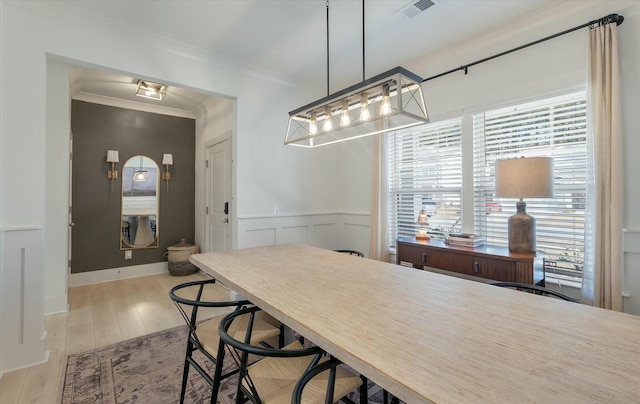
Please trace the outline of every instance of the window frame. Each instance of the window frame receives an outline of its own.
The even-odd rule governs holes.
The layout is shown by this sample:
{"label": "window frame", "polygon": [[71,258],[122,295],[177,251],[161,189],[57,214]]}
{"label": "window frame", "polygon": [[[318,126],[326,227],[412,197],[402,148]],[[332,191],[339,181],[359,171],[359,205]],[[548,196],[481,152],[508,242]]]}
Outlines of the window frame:
{"label": "window frame", "polygon": [[[403,133],[408,133],[425,130],[422,128],[458,120],[461,125],[461,178],[460,222],[458,230],[470,233],[479,232],[476,228],[477,216],[490,210],[489,214],[499,214],[498,208],[489,207],[485,200],[484,209],[478,209],[476,199],[474,157],[476,146],[474,139],[474,115],[486,112],[512,108],[526,104],[533,104],[547,100],[581,97],[586,105],[586,92],[583,87],[567,92],[542,95],[538,97],[524,101],[515,101],[496,106],[476,108],[472,111],[465,111],[460,115],[454,118],[435,122],[404,130]],[[387,242],[391,253],[395,254],[395,245],[398,233],[394,233],[391,229],[397,221],[397,215],[393,213],[394,204],[390,193],[394,192],[391,182],[393,171],[391,164],[393,150],[391,150],[388,137],[385,142],[386,148],[388,181],[387,190]],[[550,259],[545,260],[547,276],[580,288],[581,279],[566,261],[552,252]],[[493,198],[502,208],[506,212],[505,206],[512,204],[515,213],[515,200],[497,200]],[[411,221],[415,223],[418,213],[417,209]],[[505,213],[504,218],[505,230],[508,217]],[[534,207],[532,202],[528,201],[528,206]],[[384,136],[395,136],[395,132]],[[416,232],[419,227],[414,223]],[[488,244],[497,244],[490,240]],[[532,208],[534,218],[536,211]],[[435,233],[435,237],[442,236]]]}
{"label": "window frame", "polygon": [[[429,218],[428,229],[432,237],[443,237],[447,231],[461,231],[462,193],[462,118],[455,118],[434,123],[430,123],[392,133],[386,134],[387,177],[387,240],[390,250],[394,253],[396,238],[401,237],[410,237],[416,234],[420,227],[416,222],[420,209],[425,209]],[[417,150],[419,146],[435,146],[440,157],[434,157],[432,152],[425,149]],[[424,135],[437,134],[436,140],[425,142]],[[425,188],[423,184],[431,182],[431,188]],[[442,156],[448,161],[443,165]]]}
{"label": "window frame", "polygon": [[[505,158],[546,156],[554,158],[554,197],[547,199],[527,199],[527,212],[537,220],[537,250],[545,254],[545,270],[549,279],[580,287],[584,260],[585,239],[587,146],[587,102],[585,90],[543,98],[536,100],[488,110],[473,114],[473,153],[474,231],[482,234],[490,245],[508,246],[507,224],[508,217],[515,213],[515,199],[495,198],[494,168],[495,160]],[[483,215],[483,194],[502,204],[501,212]]]}

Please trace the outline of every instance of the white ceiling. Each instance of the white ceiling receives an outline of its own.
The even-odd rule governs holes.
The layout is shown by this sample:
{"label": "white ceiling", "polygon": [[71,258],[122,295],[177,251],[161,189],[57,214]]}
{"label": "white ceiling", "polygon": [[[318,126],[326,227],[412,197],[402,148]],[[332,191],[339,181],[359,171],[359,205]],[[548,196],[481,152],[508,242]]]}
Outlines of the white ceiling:
{"label": "white ceiling", "polygon": [[[99,1],[57,0],[66,6],[99,16],[105,23],[116,24],[144,35],[159,36],[192,49],[199,49],[214,61],[235,68],[300,83],[310,80],[327,84],[327,51],[326,47],[327,21],[325,0],[176,0],[156,1],[134,0],[105,0]],[[413,2],[406,0],[366,0],[365,5],[365,74],[367,78],[397,66],[405,64],[419,56],[434,52],[483,34],[500,25],[513,22],[558,4],[558,0],[434,0],[437,4],[407,21],[394,12]],[[329,4],[329,40],[330,76],[333,85],[335,73],[340,71],[341,88],[331,88],[331,93],[363,79],[362,72],[362,0],[331,0]],[[138,101],[144,100],[131,94],[137,79],[83,68],[78,70],[75,92]],[[187,90],[172,88],[162,105],[178,110],[193,111],[209,96]]]}

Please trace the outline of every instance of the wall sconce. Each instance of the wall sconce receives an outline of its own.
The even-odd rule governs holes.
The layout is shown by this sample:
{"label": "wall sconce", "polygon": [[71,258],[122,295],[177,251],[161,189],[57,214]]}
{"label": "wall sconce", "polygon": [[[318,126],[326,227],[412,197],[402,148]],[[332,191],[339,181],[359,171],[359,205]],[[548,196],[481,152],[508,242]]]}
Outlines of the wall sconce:
{"label": "wall sconce", "polygon": [[118,176],[118,173],[116,169],[115,171],[115,163],[119,163],[119,152],[116,150],[108,150],[107,152],[107,156],[106,161],[111,164],[111,168],[108,172],[108,177],[111,181],[111,192],[113,192],[113,184],[115,180]]}
{"label": "wall sconce", "polygon": [[430,238],[428,235],[424,226],[428,225],[428,218],[425,210],[423,208],[419,213],[416,223],[420,225],[420,228],[418,233],[415,237],[416,239],[421,240],[429,240]]}
{"label": "wall sconce", "polygon": [[169,181],[171,177],[171,174],[169,170],[169,166],[174,164],[173,163],[173,159],[172,154],[164,154],[163,157],[162,164],[165,165],[165,172],[162,173],[162,179],[167,181],[166,182],[166,189],[168,193],[169,191]]}

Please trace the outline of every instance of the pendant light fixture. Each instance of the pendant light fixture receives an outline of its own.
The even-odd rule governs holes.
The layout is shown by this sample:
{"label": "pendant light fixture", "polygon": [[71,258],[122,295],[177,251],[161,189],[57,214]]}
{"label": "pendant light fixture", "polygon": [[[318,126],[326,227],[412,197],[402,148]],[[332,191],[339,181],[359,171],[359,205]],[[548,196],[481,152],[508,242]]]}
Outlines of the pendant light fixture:
{"label": "pendant light fixture", "polygon": [[142,97],[161,101],[166,95],[166,88],[165,84],[155,83],[143,80],[139,80],[137,89],[135,95]]}
{"label": "pendant light fixture", "polygon": [[147,181],[148,179],[148,172],[143,167],[143,158],[144,157],[140,156],[140,166],[138,170],[134,171],[133,177],[133,181],[138,182]]}
{"label": "pendant light fixture", "polygon": [[327,18],[327,96],[290,112],[289,122],[284,144],[311,148],[401,129],[429,122],[421,86],[422,78],[401,67],[397,67],[369,79],[365,80],[364,35],[364,0],[362,2],[363,50],[363,81],[330,95],[329,92],[329,0],[326,2]]}

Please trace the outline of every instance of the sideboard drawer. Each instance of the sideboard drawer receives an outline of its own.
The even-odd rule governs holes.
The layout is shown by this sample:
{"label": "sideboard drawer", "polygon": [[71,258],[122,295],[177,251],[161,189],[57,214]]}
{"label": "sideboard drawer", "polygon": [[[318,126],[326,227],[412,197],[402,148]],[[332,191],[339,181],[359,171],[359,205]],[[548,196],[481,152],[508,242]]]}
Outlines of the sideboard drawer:
{"label": "sideboard drawer", "polygon": [[423,266],[424,258],[423,254],[424,250],[420,247],[408,245],[398,245],[396,254],[398,259],[398,265],[402,262],[410,263],[417,267]]}
{"label": "sideboard drawer", "polygon": [[422,269],[425,266],[450,270],[458,272],[464,268],[470,269],[467,272],[471,275],[471,265],[472,261],[470,257],[453,253],[443,252],[431,249],[427,249],[417,246],[403,244],[398,246],[397,253],[402,262],[411,263],[414,267]]}
{"label": "sideboard drawer", "polygon": [[475,256],[459,254],[454,252],[440,251],[433,249],[429,249],[426,254],[428,255],[427,266],[431,267],[468,275],[480,276],[474,272],[475,265],[474,267]]}
{"label": "sideboard drawer", "polygon": [[476,257],[474,264],[475,269],[473,275],[497,281],[508,282],[517,282],[516,267],[516,263],[512,261],[507,261],[495,259]]}

